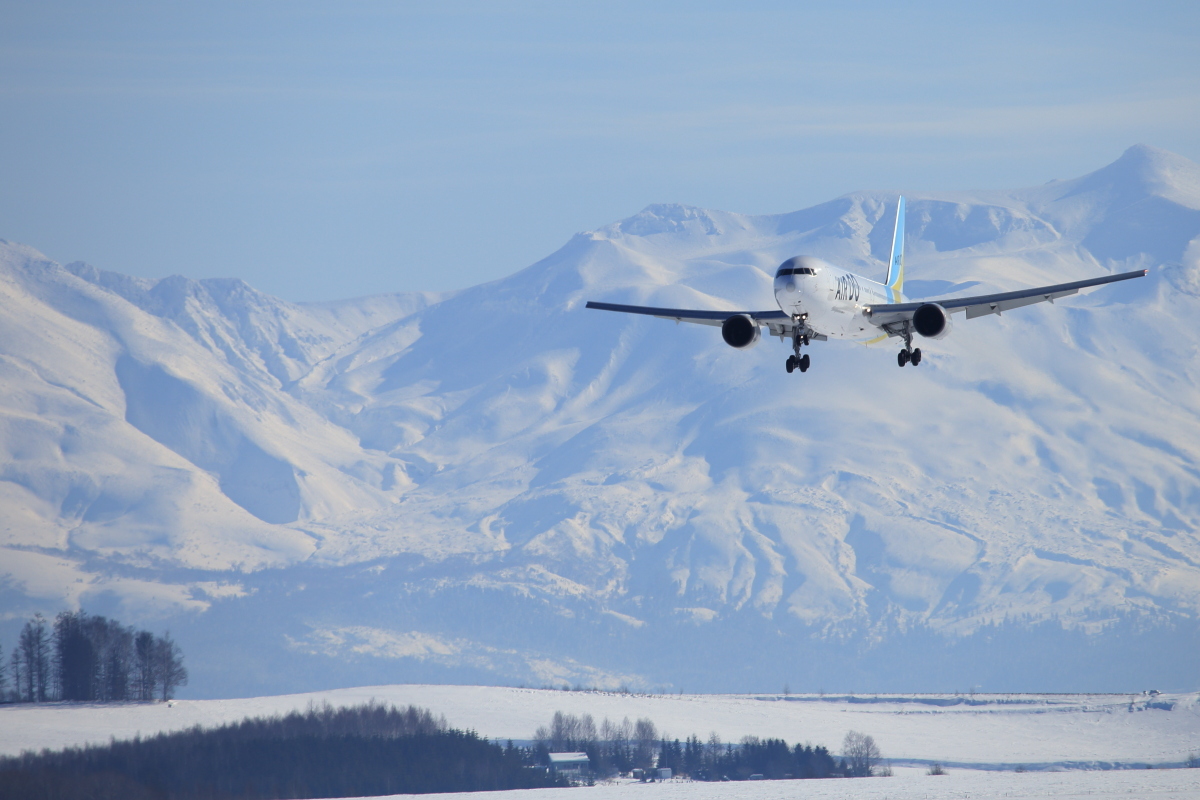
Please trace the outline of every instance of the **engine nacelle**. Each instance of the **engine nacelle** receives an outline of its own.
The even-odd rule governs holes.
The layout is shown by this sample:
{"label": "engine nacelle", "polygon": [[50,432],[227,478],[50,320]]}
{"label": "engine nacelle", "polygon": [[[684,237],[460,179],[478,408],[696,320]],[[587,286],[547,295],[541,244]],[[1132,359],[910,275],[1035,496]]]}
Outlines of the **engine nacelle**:
{"label": "engine nacelle", "polygon": [[951,330],[951,318],[949,313],[941,306],[935,303],[925,303],[916,309],[912,320],[914,329],[923,337],[934,339],[940,339],[946,336]]}
{"label": "engine nacelle", "polygon": [[722,323],[721,330],[724,341],[731,346],[738,349],[744,349],[754,346],[760,339],[760,329],[756,322],[748,315],[735,315],[728,318]]}

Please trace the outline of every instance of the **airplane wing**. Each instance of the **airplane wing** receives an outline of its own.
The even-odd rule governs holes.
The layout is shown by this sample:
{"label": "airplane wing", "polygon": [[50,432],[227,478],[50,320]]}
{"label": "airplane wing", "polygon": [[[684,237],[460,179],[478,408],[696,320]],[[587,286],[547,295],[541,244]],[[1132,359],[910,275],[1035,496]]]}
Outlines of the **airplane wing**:
{"label": "airplane wing", "polygon": [[899,304],[887,304],[871,306],[867,311],[868,318],[876,325],[893,333],[895,328],[910,322],[916,310],[927,303],[935,303],[951,314],[965,311],[967,319],[992,314],[1000,314],[1005,311],[1045,301],[1050,301],[1077,293],[1080,289],[1145,276],[1149,270],[1139,270],[1123,273],[1079,281],[1010,292],[968,297],[937,299]]}
{"label": "airplane wing", "polygon": [[790,324],[791,318],[781,310],[765,311],[722,311],[675,309],[606,303],[589,301],[585,308],[646,315],[679,321],[710,325],[720,327],[728,317],[743,315],[748,316],[763,325]]}

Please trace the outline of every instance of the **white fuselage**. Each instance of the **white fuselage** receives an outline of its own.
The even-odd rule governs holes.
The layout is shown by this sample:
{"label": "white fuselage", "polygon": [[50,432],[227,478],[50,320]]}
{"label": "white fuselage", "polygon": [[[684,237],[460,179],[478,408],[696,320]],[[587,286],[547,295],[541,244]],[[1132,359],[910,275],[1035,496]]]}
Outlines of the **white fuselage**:
{"label": "white fuselage", "polygon": [[870,322],[864,311],[866,306],[907,302],[902,294],[882,284],[859,276],[814,257],[803,256],[790,259],[780,267],[774,280],[775,297],[781,309],[791,317],[806,315],[806,324],[815,332],[833,338],[857,340],[887,339],[886,334]]}

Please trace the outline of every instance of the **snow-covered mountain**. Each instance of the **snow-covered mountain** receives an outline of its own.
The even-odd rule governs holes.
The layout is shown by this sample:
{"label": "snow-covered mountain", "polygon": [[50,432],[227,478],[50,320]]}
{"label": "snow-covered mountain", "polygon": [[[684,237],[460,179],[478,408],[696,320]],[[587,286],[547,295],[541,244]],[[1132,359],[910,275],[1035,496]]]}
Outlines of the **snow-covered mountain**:
{"label": "snow-covered mountain", "polygon": [[788,348],[768,340],[747,353],[730,349],[714,329],[584,310],[586,299],[713,308],[772,308],[771,271],[787,256],[810,253],[871,276],[884,272],[896,195],[863,191],[793,214],[753,216],[664,204],[571,240],[555,254],[508,278],[450,295],[395,295],[317,304],[287,304],[236,281],[139,280],[77,264],[58,266],[23,245],[0,245],[0,565],[7,631],[35,609],[50,613],[70,604],[173,627],[190,656],[196,693],[311,687],[372,680],[472,680],[681,686],[691,689],[868,688],[1106,688],[1136,678],[1186,682],[1200,642],[1200,393],[1200,166],[1174,154],[1137,145],[1109,166],[1078,179],[1010,192],[908,195],[908,294],[916,296],[1012,289],[1146,267],[1150,277],[1000,316],[961,321],[946,340],[925,343],[921,368],[896,369],[893,349],[819,343],[804,377],[783,371]]}

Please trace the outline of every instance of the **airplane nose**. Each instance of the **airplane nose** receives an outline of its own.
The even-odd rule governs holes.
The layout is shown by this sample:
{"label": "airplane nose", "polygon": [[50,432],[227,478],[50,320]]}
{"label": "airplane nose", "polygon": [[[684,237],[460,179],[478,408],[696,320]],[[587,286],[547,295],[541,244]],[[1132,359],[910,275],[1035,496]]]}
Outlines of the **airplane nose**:
{"label": "airplane nose", "polygon": [[794,280],[788,280],[785,284],[785,290],[790,293],[797,291],[797,286]]}

